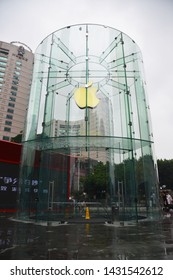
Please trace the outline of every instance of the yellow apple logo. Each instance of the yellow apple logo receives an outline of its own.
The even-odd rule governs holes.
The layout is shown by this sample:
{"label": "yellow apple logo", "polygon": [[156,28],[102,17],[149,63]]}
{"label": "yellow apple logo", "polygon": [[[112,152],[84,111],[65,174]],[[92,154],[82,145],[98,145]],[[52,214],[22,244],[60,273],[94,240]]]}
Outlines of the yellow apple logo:
{"label": "yellow apple logo", "polygon": [[87,107],[91,108],[95,108],[98,104],[100,101],[96,96],[97,88],[93,87],[92,86],[92,82],[90,82],[84,87],[82,87],[75,90],[74,97],[76,103],[79,108],[83,109]]}

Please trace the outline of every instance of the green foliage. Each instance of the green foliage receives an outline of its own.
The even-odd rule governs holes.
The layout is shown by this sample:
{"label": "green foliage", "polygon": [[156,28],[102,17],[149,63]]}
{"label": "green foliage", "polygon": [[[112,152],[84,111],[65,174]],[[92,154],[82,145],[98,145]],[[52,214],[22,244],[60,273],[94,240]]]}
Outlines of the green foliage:
{"label": "green foliage", "polygon": [[89,198],[94,198],[92,197],[100,198],[104,198],[105,194],[106,193],[108,189],[108,185],[109,175],[107,171],[107,164],[105,165],[101,162],[99,162],[94,168],[91,173],[87,176],[83,183],[84,185],[84,191],[88,194]]}
{"label": "green foliage", "polygon": [[[138,185],[139,195],[143,196],[142,195],[148,188],[148,180],[154,187],[155,183],[156,175],[155,165],[151,156],[146,154],[145,156],[133,161],[131,159],[127,159],[122,163],[118,164],[114,164],[113,168],[115,177],[115,182],[117,186],[118,181],[123,181],[130,186],[135,179]],[[110,168],[109,163],[104,164],[100,161],[90,172],[86,177],[80,178],[83,186],[83,191],[86,192],[89,198],[93,198],[94,197],[98,199],[104,198],[109,192],[110,184],[109,180]],[[173,190],[173,160],[157,160],[158,168],[160,186],[164,185],[168,188]],[[133,178],[133,167],[135,170],[135,178]]]}
{"label": "green foliage", "polygon": [[20,143],[22,142],[22,134],[20,134],[16,135],[16,136],[11,138],[11,142]]}
{"label": "green foliage", "polygon": [[165,160],[160,159],[162,160],[157,160],[158,167],[158,171],[159,175],[160,186],[165,185],[168,189],[172,189],[173,191],[173,159],[169,160],[163,159]]}

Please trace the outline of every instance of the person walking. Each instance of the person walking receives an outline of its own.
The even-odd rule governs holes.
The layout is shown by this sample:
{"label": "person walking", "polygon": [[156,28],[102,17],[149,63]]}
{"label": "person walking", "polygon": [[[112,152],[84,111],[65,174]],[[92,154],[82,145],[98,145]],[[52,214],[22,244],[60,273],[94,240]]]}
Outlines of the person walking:
{"label": "person walking", "polygon": [[170,205],[173,203],[173,201],[172,197],[169,193],[168,191],[166,194],[166,196],[167,204]]}

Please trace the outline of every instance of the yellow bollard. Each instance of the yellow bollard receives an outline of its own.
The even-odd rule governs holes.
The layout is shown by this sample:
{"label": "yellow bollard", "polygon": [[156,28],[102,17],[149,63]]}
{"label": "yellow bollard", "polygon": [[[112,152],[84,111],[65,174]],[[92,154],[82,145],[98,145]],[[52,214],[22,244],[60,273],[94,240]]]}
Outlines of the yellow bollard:
{"label": "yellow bollard", "polygon": [[86,212],[85,219],[88,220],[90,219],[89,209],[90,208],[86,207]]}

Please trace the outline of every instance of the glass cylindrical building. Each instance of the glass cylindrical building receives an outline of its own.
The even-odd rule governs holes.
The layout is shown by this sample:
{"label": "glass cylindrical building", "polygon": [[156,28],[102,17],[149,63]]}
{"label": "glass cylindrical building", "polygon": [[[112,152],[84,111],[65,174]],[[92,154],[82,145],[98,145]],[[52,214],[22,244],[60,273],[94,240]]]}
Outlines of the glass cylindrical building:
{"label": "glass cylindrical building", "polygon": [[56,219],[60,213],[65,217],[69,212],[73,216],[79,214],[77,206],[71,207],[71,201],[80,205],[81,200],[87,203],[99,203],[109,210],[116,209],[116,218],[122,220],[137,219],[141,216],[146,218],[153,217],[159,213],[158,185],[157,168],[153,152],[153,137],[150,118],[150,111],[146,93],[146,84],[144,76],[142,55],[138,46],[130,37],[118,30],[107,26],[92,24],[80,24],[63,28],[52,33],[43,40],[36,50],[32,85],[25,134],[23,141],[23,150],[20,177],[20,186],[19,213],[24,218],[37,216],[37,219],[45,217]]}

